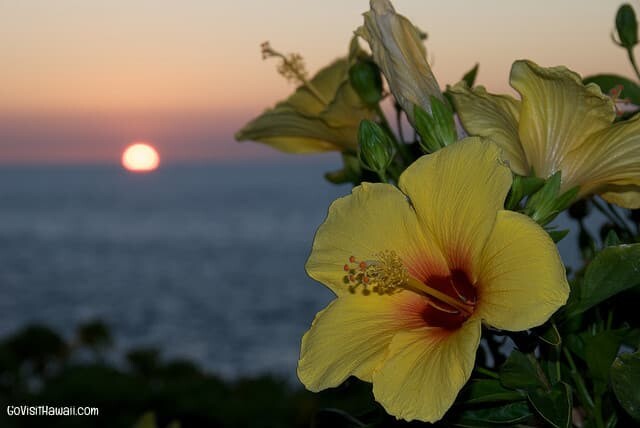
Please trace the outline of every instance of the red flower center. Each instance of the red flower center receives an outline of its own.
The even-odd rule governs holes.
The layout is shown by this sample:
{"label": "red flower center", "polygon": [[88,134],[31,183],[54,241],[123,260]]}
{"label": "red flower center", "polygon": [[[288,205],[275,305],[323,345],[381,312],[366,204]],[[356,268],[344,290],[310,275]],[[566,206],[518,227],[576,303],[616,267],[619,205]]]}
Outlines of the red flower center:
{"label": "red flower center", "polygon": [[430,326],[435,327],[439,327],[450,330],[454,330],[460,327],[472,314],[477,302],[477,294],[476,287],[469,279],[468,275],[462,270],[454,269],[449,276],[431,276],[425,282],[426,285],[444,294],[461,304],[454,306],[434,297],[428,296],[428,303],[422,313],[423,320]]}

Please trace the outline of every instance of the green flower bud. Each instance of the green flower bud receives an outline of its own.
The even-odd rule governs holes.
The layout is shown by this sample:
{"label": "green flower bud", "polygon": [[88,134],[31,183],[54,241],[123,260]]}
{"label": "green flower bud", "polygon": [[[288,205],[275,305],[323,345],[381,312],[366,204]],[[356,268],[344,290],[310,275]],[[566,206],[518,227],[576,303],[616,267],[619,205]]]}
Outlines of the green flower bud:
{"label": "green flower bud", "polygon": [[386,170],[391,163],[395,155],[395,147],[389,136],[385,132],[377,123],[369,120],[364,120],[360,122],[358,137],[359,146],[358,155],[361,164],[364,168],[377,173],[383,178]]}
{"label": "green flower bud", "polygon": [[420,137],[420,147],[427,153],[432,153],[456,141],[457,137],[453,113],[450,107],[438,98],[430,96],[431,108],[431,113],[428,113],[418,105],[414,105],[414,119],[416,131]]}
{"label": "green flower bud", "polygon": [[353,65],[349,70],[349,77],[351,85],[364,103],[370,106],[375,106],[382,98],[382,92],[383,88],[381,75],[378,66],[373,62],[369,60],[360,60]]}
{"label": "green flower bud", "polygon": [[638,42],[638,28],[635,13],[632,7],[628,4],[623,4],[618,10],[616,17],[616,27],[620,44],[623,47],[629,49],[635,46]]}

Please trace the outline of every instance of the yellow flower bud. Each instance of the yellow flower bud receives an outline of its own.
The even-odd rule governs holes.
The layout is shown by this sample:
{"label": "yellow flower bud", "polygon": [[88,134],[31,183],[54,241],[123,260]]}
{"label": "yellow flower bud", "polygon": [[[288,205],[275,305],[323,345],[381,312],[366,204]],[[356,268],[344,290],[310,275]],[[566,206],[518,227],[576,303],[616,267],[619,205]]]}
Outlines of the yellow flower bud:
{"label": "yellow flower bud", "polygon": [[406,113],[410,122],[414,125],[414,105],[418,105],[427,112],[431,112],[430,96],[443,100],[443,96],[427,61],[425,48],[421,40],[421,32],[406,18],[397,14],[388,0],[371,0],[370,4],[371,10],[364,14],[365,20],[364,26],[357,29],[357,34],[364,38],[369,44],[375,61],[383,73],[395,98]]}

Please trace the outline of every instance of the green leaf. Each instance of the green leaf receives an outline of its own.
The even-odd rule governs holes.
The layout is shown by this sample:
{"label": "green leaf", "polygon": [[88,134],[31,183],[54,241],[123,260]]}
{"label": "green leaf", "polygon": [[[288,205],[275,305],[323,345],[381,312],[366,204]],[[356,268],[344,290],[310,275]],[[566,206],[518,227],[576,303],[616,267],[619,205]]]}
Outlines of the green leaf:
{"label": "green leaf", "polygon": [[527,390],[536,388],[542,386],[537,373],[536,369],[526,355],[517,350],[513,350],[503,365],[500,370],[500,383],[507,388],[514,389],[523,389]]}
{"label": "green leaf", "polygon": [[614,392],[619,402],[629,415],[636,420],[640,421],[640,352],[636,352],[632,354],[622,354],[615,360],[611,368],[611,379]]}
{"label": "green leaf", "polygon": [[526,395],[521,392],[504,388],[498,379],[472,379],[465,387],[462,391],[460,396],[457,401],[462,404],[494,403],[501,402],[511,402],[526,399]]}
{"label": "green leaf", "polygon": [[583,359],[585,354],[584,349],[585,351],[585,343],[581,335],[576,334],[572,334],[565,337],[565,343],[567,347],[572,352],[576,355]]}
{"label": "green leaf", "polygon": [[621,292],[640,285],[640,243],[636,244],[622,245],[605,248],[596,256],[586,269],[583,280],[572,289],[571,297],[566,309],[566,317],[572,317],[585,311],[603,301]]}
{"label": "green leaf", "polygon": [[479,63],[476,63],[474,67],[465,74],[462,79],[467,85],[470,88],[472,88],[475,82],[477,75],[479,67]]}
{"label": "green leaf", "polygon": [[640,104],[640,86],[636,83],[624,77],[612,74],[600,74],[598,75],[590,76],[584,79],[584,84],[592,83],[596,83],[604,93],[609,93],[613,90],[621,86],[623,91],[619,94],[620,98],[629,100],[634,104]]}
{"label": "green leaf", "polygon": [[550,323],[547,328],[541,331],[539,335],[539,339],[548,344],[555,347],[559,346],[562,342],[562,339],[558,330],[554,323]]}
{"label": "green leaf", "polygon": [[581,335],[584,342],[584,358],[587,364],[590,373],[593,379],[602,382],[607,383],[609,378],[609,372],[612,364],[618,353],[622,338],[616,331],[609,330],[605,330],[592,335]]}
{"label": "green leaf", "polygon": [[607,247],[616,246],[621,244],[621,241],[617,234],[615,230],[611,229],[607,234],[605,239],[604,242],[604,246]]}
{"label": "green leaf", "polygon": [[538,388],[529,392],[528,396],[531,403],[536,410],[548,423],[557,428],[566,428],[570,426],[572,405],[572,395],[570,387],[565,382],[560,382],[553,386],[549,391],[542,388]]}
{"label": "green leaf", "polygon": [[628,345],[635,349],[640,347],[640,329],[636,328],[631,328],[628,325],[618,330],[621,338],[621,343]]}
{"label": "green leaf", "polygon": [[526,401],[522,401],[500,406],[490,407],[485,407],[478,409],[462,411],[456,418],[450,421],[453,426],[464,427],[486,427],[493,424],[502,424],[512,426],[529,418],[532,414]]}
{"label": "green leaf", "polygon": [[563,239],[570,233],[570,229],[556,230],[548,230],[546,229],[549,235],[552,239],[554,243],[558,243],[559,242]]}

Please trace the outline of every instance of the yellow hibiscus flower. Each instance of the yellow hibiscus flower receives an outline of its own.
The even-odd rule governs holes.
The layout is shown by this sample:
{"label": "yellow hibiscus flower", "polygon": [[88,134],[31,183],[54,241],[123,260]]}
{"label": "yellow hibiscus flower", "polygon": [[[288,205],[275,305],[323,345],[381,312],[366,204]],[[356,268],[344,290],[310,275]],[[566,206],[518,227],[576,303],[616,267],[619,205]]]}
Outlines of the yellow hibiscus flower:
{"label": "yellow hibiscus flower", "polygon": [[310,329],[303,337],[298,372],[301,381],[311,392],[337,386],[351,375],[372,383],[375,398],[391,415],[408,420],[436,421],[442,417],[471,375],[480,338],[482,322],[499,329],[518,331],[541,325],[566,301],[569,291],[564,268],[554,243],[540,226],[524,215],[501,209],[511,184],[511,172],[499,159],[499,148],[474,136],[417,160],[401,175],[398,188],[388,184],[363,184],[355,188],[352,194],[333,202],[325,221],[318,230],[306,268],[310,276],[328,286],[338,296],[315,319]]}
{"label": "yellow hibiscus flower", "polygon": [[614,124],[615,112],[613,101],[594,84],[583,85],[580,76],[564,67],[543,68],[530,61],[521,60],[514,63],[511,71],[510,84],[521,94],[521,101],[505,95],[491,95],[481,86],[471,89],[461,82],[450,89],[454,103],[463,125],[469,133],[490,139],[501,147],[514,172],[521,175],[535,174],[546,179],[560,170],[562,175],[561,192],[579,186],[578,198],[597,193],[608,201],[627,208],[640,208],[640,116]]}
{"label": "yellow hibiscus flower", "polygon": [[[301,154],[329,151],[356,151],[358,126],[362,120],[376,118],[376,111],[362,101],[352,86],[349,79],[349,70],[361,53],[355,37],[351,42],[349,56],[336,60],[322,69],[310,79],[303,82],[290,97],[267,110],[244,126],[235,136],[236,140],[241,141],[251,140],[267,144],[279,150],[290,153]],[[283,69],[283,73],[288,76],[289,70]],[[271,48],[266,43],[263,48]]]}

